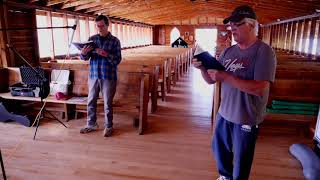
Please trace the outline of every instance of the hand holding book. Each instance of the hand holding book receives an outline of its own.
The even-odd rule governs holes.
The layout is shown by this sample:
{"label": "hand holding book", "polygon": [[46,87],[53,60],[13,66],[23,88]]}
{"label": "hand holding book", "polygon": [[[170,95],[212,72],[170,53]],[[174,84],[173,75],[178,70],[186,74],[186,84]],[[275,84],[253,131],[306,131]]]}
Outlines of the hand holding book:
{"label": "hand holding book", "polygon": [[196,45],[195,53],[194,54],[194,58],[196,58],[198,62],[199,61],[200,61],[202,65],[206,70],[211,69],[221,70],[224,71],[225,69],[225,67],[215,58],[208,53],[208,52],[201,49],[200,46]]}
{"label": "hand holding book", "polygon": [[85,46],[88,47],[92,47],[92,49],[98,48],[97,47],[97,45],[92,41],[88,41],[86,42],[78,43],[76,42],[72,43],[77,49],[81,51]]}

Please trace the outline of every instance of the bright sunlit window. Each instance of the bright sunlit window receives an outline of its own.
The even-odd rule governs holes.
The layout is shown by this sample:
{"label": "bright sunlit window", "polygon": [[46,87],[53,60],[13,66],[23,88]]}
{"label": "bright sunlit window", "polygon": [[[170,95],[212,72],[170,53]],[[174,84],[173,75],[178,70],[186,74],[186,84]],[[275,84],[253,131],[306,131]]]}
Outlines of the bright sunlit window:
{"label": "bright sunlit window", "polygon": [[86,31],[85,20],[79,20],[79,22],[80,28],[79,26],[80,30],[80,41],[83,42],[87,41],[88,39],[87,34],[86,36]]}
{"label": "bright sunlit window", "polygon": [[[71,40],[72,42],[70,43],[74,42],[79,41],[76,38],[75,31],[73,29],[69,28],[68,31],[68,36],[69,40],[68,38],[69,43],[69,45]],[[71,44],[70,49],[69,55],[70,54],[77,54],[79,52],[77,48]],[[72,18],[68,18],[67,23],[68,21],[68,26],[74,26],[72,25],[76,24],[76,19]],[[73,38],[72,36],[73,34]]]}
{"label": "bright sunlit window", "polygon": [[171,44],[180,37],[180,31],[175,27],[171,30],[170,37],[170,44]]}
{"label": "bright sunlit window", "polygon": [[320,25],[319,21],[316,25],[315,34],[313,43],[312,54],[315,55],[316,55],[317,44],[320,43],[319,41],[318,43],[318,37],[320,29]]}
{"label": "bright sunlit window", "polygon": [[96,28],[95,25],[95,21],[89,21],[89,28],[90,36],[92,36],[96,34],[97,34]]}
{"label": "bright sunlit window", "polygon": [[[79,54],[79,50],[71,44],[73,42],[82,42],[87,41],[90,36],[97,34],[97,29],[93,18],[81,17],[67,14],[67,15],[54,12],[52,18],[50,13],[43,11],[37,11],[36,19],[37,23],[37,27],[50,27],[50,21],[52,21],[52,27],[61,27],[68,26],[70,27],[77,24],[76,30],[69,28],[39,29],[37,30],[38,36],[39,54],[41,58],[67,55],[70,43],[71,43],[69,55]],[[121,47],[134,47],[142,45],[147,45],[152,44],[152,27],[144,27],[137,25],[133,25],[129,23],[125,24],[119,23],[111,23],[109,29],[110,32],[119,39],[121,43]],[[178,37],[180,36],[180,32]]]}
{"label": "bright sunlit window", "polygon": [[[68,39],[65,37],[64,30],[65,29],[59,28],[51,30],[53,31],[54,49],[55,55],[64,55],[67,53],[68,47]],[[63,25],[63,21],[62,17],[52,17],[52,26],[55,27],[62,27]]]}
{"label": "bright sunlit window", "polygon": [[[52,40],[51,36],[47,36],[51,34],[51,30],[49,29],[38,29],[37,32],[38,38],[39,52],[40,58],[53,56],[52,41]],[[46,16],[38,15],[36,17],[37,27],[46,27],[48,26],[47,22],[47,18]]]}
{"label": "bright sunlit window", "polygon": [[208,51],[213,57],[215,54],[215,52],[217,44],[217,29],[196,29],[195,31],[196,41],[199,46],[200,44],[200,46],[203,50]]}

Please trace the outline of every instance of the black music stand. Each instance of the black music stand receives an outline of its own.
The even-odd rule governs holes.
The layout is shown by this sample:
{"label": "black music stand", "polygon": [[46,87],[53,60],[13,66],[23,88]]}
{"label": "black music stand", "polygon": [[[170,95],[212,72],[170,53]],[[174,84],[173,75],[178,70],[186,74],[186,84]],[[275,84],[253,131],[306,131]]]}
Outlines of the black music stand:
{"label": "black music stand", "polygon": [[3,158],[2,157],[1,148],[0,150],[0,162],[2,171],[3,179],[6,180],[6,175],[4,167]]}
{"label": "black music stand", "polygon": [[47,97],[49,93],[45,91],[45,84],[48,83],[48,79],[41,73],[34,68],[20,53],[16,50],[14,46],[7,44],[7,47],[10,49],[22,59],[32,70],[35,74],[35,75],[38,79],[40,91],[39,95],[41,100],[41,107],[43,107],[44,108],[41,108],[39,113],[41,113],[36,117],[35,122],[37,123],[36,128],[33,139],[35,140],[36,135],[39,127],[39,123],[41,119],[45,118],[45,112],[46,113],[50,114],[51,117],[46,117],[47,118],[55,120],[62,124],[63,126],[67,128],[67,126],[50,112],[51,111],[46,110],[45,106],[44,106],[44,102],[43,100]]}

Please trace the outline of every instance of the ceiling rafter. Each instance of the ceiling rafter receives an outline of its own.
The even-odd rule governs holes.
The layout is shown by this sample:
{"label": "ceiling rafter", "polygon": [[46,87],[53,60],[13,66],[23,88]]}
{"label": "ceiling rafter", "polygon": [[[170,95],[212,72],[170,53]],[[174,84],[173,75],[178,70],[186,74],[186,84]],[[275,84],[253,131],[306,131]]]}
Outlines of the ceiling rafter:
{"label": "ceiling rafter", "polygon": [[320,0],[205,0],[199,0],[192,2],[189,0],[27,0],[26,3],[33,4],[46,4],[46,6],[51,6],[55,8],[69,9],[90,14],[105,14],[111,17],[126,19],[138,22],[147,23],[155,25],[160,24],[172,24],[179,21],[186,21],[201,16],[206,17],[223,19],[229,15],[235,7],[246,4],[252,6],[256,11],[259,22],[263,24],[272,22],[281,19],[291,18],[315,13],[316,9],[320,9]]}

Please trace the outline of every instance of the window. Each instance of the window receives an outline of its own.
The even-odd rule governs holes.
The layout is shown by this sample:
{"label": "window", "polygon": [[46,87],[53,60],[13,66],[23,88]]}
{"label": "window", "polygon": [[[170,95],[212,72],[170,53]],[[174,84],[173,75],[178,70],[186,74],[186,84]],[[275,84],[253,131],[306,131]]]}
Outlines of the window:
{"label": "window", "polygon": [[[90,36],[97,34],[97,30],[94,19],[91,17],[80,17],[75,15],[58,13],[59,12],[52,12],[47,11],[37,10],[36,15],[37,27],[59,27],[72,26],[77,24],[76,30],[69,28],[37,29],[38,38],[39,54],[40,58],[45,58],[49,57],[54,58],[55,55],[62,56],[67,55],[69,49],[69,53],[74,55],[79,53],[79,50],[70,43],[75,42],[82,42],[87,41]],[[152,27],[142,27],[135,24],[129,24],[111,23],[109,29],[110,32],[119,39],[121,43],[121,47],[135,47],[141,45],[147,45],[152,43]]]}
{"label": "window", "polygon": [[[76,31],[72,29],[69,28],[68,31],[68,36],[69,40],[68,38],[69,43],[70,45],[70,43],[79,41],[76,37]],[[70,47],[70,51],[69,54],[77,54],[79,52],[77,48],[75,46],[71,45]],[[68,18],[67,20],[68,26],[74,26],[72,25],[76,24],[76,19],[72,18]],[[78,26],[77,28],[79,28]]]}
{"label": "window", "polygon": [[116,24],[112,23],[111,26],[111,32],[114,36],[118,36],[116,34],[116,28],[115,30]]}
{"label": "window", "polygon": [[298,39],[299,47],[298,51],[301,52],[302,52],[302,42],[304,31],[305,22],[302,22],[302,24],[300,28],[302,28],[300,30],[300,34],[298,34]]}
{"label": "window", "polygon": [[313,43],[312,54],[315,55],[316,55],[316,52],[317,46],[319,42],[318,41],[318,39],[320,28],[320,21],[317,21],[316,26],[314,39]]}
{"label": "window", "polygon": [[85,20],[79,20],[79,22],[80,28],[79,26],[80,30],[80,41],[83,42],[87,41],[88,39],[87,35],[86,30]]}
{"label": "window", "polygon": [[97,34],[95,23],[95,21],[91,20],[89,22],[89,32],[90,36],[92,36],[96,34]]}
{"label": "window", "polygon": [[170,44],[171,44],[180,37],[180,31],[175,27],[171,30],[170,37]]}
{"label": "window", "polygon": [[[38,29],[37,32],[38,37],[39,53],[40,58],[47,57],[51,57],[53,56],[52,41],[51,34],[51,30],[49,29]],[[36,16],[37,27],[47,27],[48,25],[47,20],[47,16],[39,15]]]}
{"label": "window", "polygon": [[304,49],[305,54],[306,53],[308,53],[308,51],[310,39],[311,24],[311,21],[309,21],[307,25],[306,23],[305,26],[309,26],[307,28],[307,34],[306,39],[307,37]]}
{"label": "window", "polygon": [[[51,30],[53,31],[54,50],[55,53],[53,54],[58,55],[63,55],[67,54],[68,46],[68,41],[67,37],[65,37],[64,29],[60,28],[59,28]],[[52,26],[55,27],[62,27],[63,25],[63,18],[61,17],[52,17]]]}

